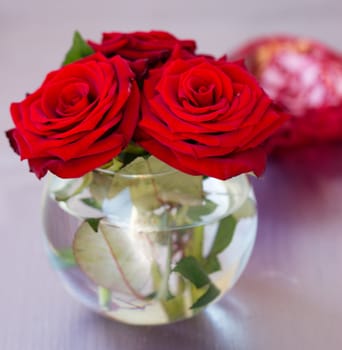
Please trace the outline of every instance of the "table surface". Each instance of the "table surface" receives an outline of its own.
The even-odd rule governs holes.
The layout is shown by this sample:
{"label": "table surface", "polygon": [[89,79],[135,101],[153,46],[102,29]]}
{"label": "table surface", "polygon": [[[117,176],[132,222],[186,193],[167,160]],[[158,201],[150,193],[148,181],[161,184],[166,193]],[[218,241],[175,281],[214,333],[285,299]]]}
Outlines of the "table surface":
{"label": "table surface", "polygon": [[[50,268],[43,249],[40,216],[40,198],[42,185],[10,149],[4,136],[0,136],[0,231],[2,235],[0,261],[0,349],[4,350],[149,349],[341,349],[342,345],[342,283],[341,279],[342,259],[342,145],[327,146],[291,154],[280,160],[271,161],[264,176],[253,181],[259,207],[259,224],[256,245],[246,270],[236,286],[222,300],[194,319],[168,326],[156,327],[131,327],[105,319],[90,312],[69,297]],[[71,33],[78,28],[87,38],[99,39],[102,31],[124,31],[162,29],[171,31],[180,37],[196,38],[201,51],[219,55],[251,37],[264,34],[283,33],[301,34],[322,40],[333,47],[342,49],[341,22],[342,4],[340,0],[288,0],[281,3],[269,0],[227,2],[229,1],[175,0],[164,2],[155,0],[129,1],[98,0],[93,2],[61,0],[51,2],[40,0],[23,1],[15,0],[0,0],[0,85],[1,132],[11,127],[8,107],[11,101],[22,99],[25,92],[34,90],[48,71],[58,67],[71,41]]]}

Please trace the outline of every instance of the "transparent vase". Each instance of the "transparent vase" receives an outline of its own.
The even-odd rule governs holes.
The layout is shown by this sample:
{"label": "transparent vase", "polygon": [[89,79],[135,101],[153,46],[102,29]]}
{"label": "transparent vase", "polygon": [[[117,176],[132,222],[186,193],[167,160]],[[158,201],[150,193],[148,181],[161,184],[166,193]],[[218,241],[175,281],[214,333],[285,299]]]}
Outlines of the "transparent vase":
{"label": "transparent vase", "polygon": [[75,298],[93,310],[113,319],[129,324],[150,325],[164,324],[192,317],[219,298],[234,285],[245,267],[251,253],[256,235],[257,217],[254,193],[246,175],[242,175],[224,181],[212,178],[188,175],[169,167],[161,167],[158,163],[141,160],[119,172],[103,169],[97,169],[78,179],[61,179],[50,174],[45,188],[43,206],[43,221],[48,252],[52,265],[67,288]]}

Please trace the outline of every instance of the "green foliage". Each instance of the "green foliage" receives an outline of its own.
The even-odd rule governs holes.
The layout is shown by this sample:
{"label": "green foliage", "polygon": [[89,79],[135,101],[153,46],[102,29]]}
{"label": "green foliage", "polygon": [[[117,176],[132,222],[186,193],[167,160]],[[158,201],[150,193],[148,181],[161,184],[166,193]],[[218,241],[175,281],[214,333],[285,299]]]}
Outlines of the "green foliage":
{"label": "green foliage", "polygon": [[204,287],[205,285],[210,284],[210,280],[207,274],[200,264],[194,257],[190,256],[188,256],[179,261],[175,268],[173,270],[174,272],[178,272],[181,274],[193,284],[198,288]]}
{"label": "green foliage", "polygon": [[96,209],[100,210],[102,207],[102,205],[97,201],[93,198],[91,197],[87,198],[85,198],[81,199],[82,202],[88,206],[93,208]]}
{"label": "green foliage", "polygon": [[57,189],[58,190],[53,191],[54,196],[57,201],[66,201],[80,193],[88,187],[92,181],[93,180],[93,176],[91,172],[80,178],[74,179],[61,180],[62,187]]}
{"label": "green foliage", "polygon": [[98,232],[98,229],[101,218],[90,218],[86,219],[86,221],[93,230],[93,231]]}
{"label": "green foliage", "polygon": [[237,222],[237,220],[231,215],[226,217],[221,220],[210,252],[209,255],[216,255],[220,253],[226,249],[231,242],[233,237]]}
{"label": "green foliage", "polygon": [[[138,293],[146,284],[151,275],[151,248],[145,237],[138,233],[134,232],[128,232],[115,226],[106,224],[98,219],[91,219],[93,220],[82,223],[76,232],[73,243],[73,252],[78,265],[87,276],[98,285],[102,287],[110,290],[114,293],[116,292],[130,294],[140,299],[145,298]],[[95,228],[98,232],[93,232]]]}
{"label": "green foliage", "polygon": [[116,172],[120,170],[123,167],[124,163],[119,160],[120,159],[114,158],[112,160],[101,167],[103,169],[108,170],[106,171]]}
{"label": "green foliage", "polygon": [[63,269],[77,265],[76,264],[76,263],[73,252],[71,248],[65,248],[67,249],[62,249],[54,251],[51,255],[51,261],[52,265],[58,269]]}
{"label": "green foliage", "polygon": [[200,308],[205,306],[215,299],[219,295],[220,291],[211,281],[206,272],[198,261],[192,256],[188,256],[179,261],[173,271],[180,273],[183,277],[187,279],[198,289],[205,287],[207,287],[206,291],[195,301],[191,307],[191,309]]}
{"label": "green foliage", "polygon": [[210,255],[205,259],[203,259],[203,261],[202,265],[205,271],[209,274],[216,272],[221,270],[221,266],[219,261],[217,255]]}
{"label": "green foliage", "polygon": [[125,189],[129,189],[132,202],[139,211],[149,211],[160,207],[165,204],[176,207],[201,205],[203,200],[202,177],[198,176],[191,176],[176,171],[172,168],[151,155],[149,158],[137,157],[130,163],[118,171],[113,177],[112,183],[108,193],[108,197],[112,198]]}
{"label": "green foliage", "polygon": [[210,200],[206,198],[205,198],[203,204],[202,202],[200,206],[193,206],[188,209],[188,214],[187,212],[188,217],[196,221],[201,221],[202,216],[208,215],[212,213],[216,208],[217,204]]}
{"label": "green foliage", "polygon": [[113,179],[113,175],[95,171],[94,170],[92,181],[89,186],[89,190],[91,195],[96,202],[102,205],[104,199],[108,198]]}
{"label": "green foliage", "polygon": [[130,142],[124,150],[123,152],[133,154],[138,156],[139,155],[144,155],[148,154],[145,149],[136,144],[132,142]]}
{"label": "green foliage", "polygon": [[63,62],[63,66],[78,60],[87,56],[91,55],[94,51],[86,42],[78,31],[75,31],[74,33],[72,46],[71,47],[67,53]]}
{"label": "green foliage", "polygon": [[220,292],[218,288],[213,284],[209,284],[207,291],[191,306],[191,309],[201,308],[207,305],[217,297],[219,296]]}
{"label": "green foliage", "polygon": [[218,259],[218,254],[224,251],[229,245],[232,241],[237,223],[237,219],[231,215],[226,217],[221,220],[213,243],[209,253],[205,260],[204,258],[203,267],[208,274],[212,273],[220,270],[221,268],[220,263]]}

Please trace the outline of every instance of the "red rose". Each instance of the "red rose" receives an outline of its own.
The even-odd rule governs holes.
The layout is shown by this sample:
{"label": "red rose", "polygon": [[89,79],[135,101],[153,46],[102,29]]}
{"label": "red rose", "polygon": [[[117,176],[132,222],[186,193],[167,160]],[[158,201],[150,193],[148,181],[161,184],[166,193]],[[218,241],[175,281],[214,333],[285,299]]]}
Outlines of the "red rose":
{"label": "red rose", "polygon": [[152,70],[143,87],[142,106],[142,118],[139,123],[134,137],[136,142],[156,157],[180,170],[193,175],[205,175],[225,179],[246,172],[253,171],[257,176],[261,174],[265,166],[265,153],[260,145],[269,135],[283,123],[285,116],[276,112],[270,100],[259,86],[255,78],[238,63],[229,62],[222,60],[217,61],[203,57],[185,60],[181,59],[172,61],[163,67]]}
{"label": "red rose", "polygon": [[288,109],[292,116],[270,139],[268,145],[270,150],[274,151],[322,142],[338,140],[342,140],[342,57],[322,44],[302,38],[288,37],[276,37],[262,38],[254,41],[232,55],[237,58],[245,57],[248,68],[257,78],[262,86],[271,98]]}
{"label": "red rose", "polygon": [[117,32],[107,33],[103,33],[101,45],[88,40],[88,43],[95,51],[100,52],[109,57],[116,55],[120,55],[126,59],[133,61],[143,59],[147,59],[154,64],[157,61],[165,61],[170,55],[173,49],[178,46],[182,49],[193,53],[196,48],[196,43],[192,40],[179,40],[174,36],[166,32],[158,31],[152,31],[148,32],[118,33]]}
{"label": "red rose", "polygon": [[132,72],[127,62],[118,56],[109,60],[100,54],[94,54],[51,73],[46,78],[41,87],[20,103],[12,103],[11,112],[16,128],[8,131],[7,135],[13,148],[19,153],[22,159],[28,159],[31,170],[40,178],[44,176],[48,170],[57,175],[64,178],[79,177],[99,166],[103,165],[121,152],[130,141],[138,120],[139,92]]}

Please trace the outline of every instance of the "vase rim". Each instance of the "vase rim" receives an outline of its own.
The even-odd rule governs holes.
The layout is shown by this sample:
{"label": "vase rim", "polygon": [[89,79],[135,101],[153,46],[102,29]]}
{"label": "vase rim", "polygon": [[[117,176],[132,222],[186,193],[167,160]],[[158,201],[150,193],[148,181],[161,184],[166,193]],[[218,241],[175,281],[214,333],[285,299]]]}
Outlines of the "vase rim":
{"label": "vase rim", "polygon": [[96,168],[93,172],[115,176],[119,176],[123,178],[132,179],[138,179],[151,178],[164,176],[173,174],[180,171],[174,168],[170,167],[170,168],[164,171],[149,172],[133,173],[127,173],[100,168]]}

